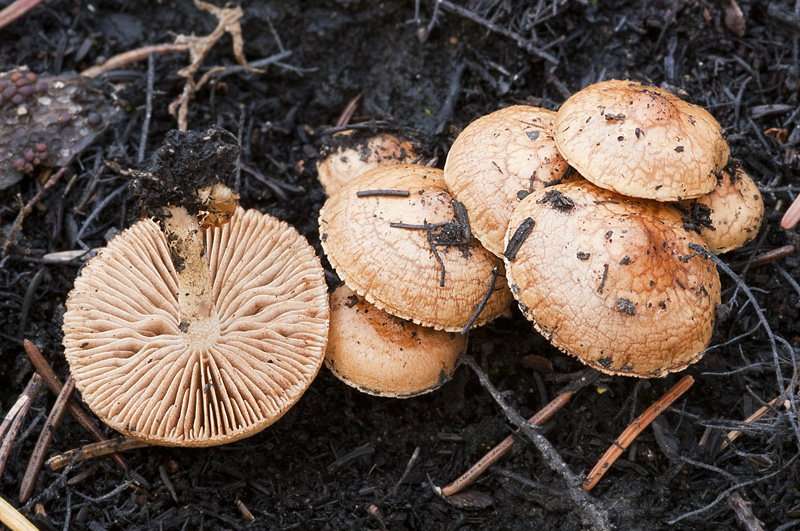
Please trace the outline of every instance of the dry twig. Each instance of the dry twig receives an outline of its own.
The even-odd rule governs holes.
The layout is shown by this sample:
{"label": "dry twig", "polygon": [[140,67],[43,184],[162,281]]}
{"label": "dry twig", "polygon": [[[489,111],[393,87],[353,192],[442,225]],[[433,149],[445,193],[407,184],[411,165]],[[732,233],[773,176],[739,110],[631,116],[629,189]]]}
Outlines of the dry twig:
{"label": "dry twig", "polygon": [[[511,450],[515,442],[515,437],[511,434],[493,448],[469,469],[462,475],[450,484],[441,489],[442,496],[450,496],[457,493],[480,477],[486,470]],[[568,391],[558,395],[557,397],[547,404],[527,421],[534,426],[541,426],[566,404],[573,395],[574,391]]]}
{"label": "dry twig", "polygon": [[[29,358],[37,371],[42,377],[47,386],[53,393],[57,394],[61,393],[62,385],[55,373],[42,355],[38,348],[29,340],[24,340],[24,347]],[[76,402],[70,402],[68,408],[70,413],[80,425],[90,432],[97,441],[106,441],[106,438],[84,410]],[[124,470],[127,466],[121,456],[115,453],[112,457],[120,468]]]}
{"label": "dry twig", "polygon": [[197,83],[194,79],[195,75],[201,66],[207,54],[225,33],[229,33],[233,40],[234,55],[238,63],[244,67],[249,68],[243,52],[244,44],[239,20],[244,14],[243,9],[239,6],[232,8],[221,8],[199,0],[195,0],[195,6],[199,9],[210,13],[218,19],[218,24],[211,34],[201,37],[178,35],[174,44],[186,45],[190,53],[191,64],[178,71],[178,75],[187,79],[183,92],[179,97],[169,105],[169,112],[178,118],[178,129],[186,130],[188,126],[188,103],[193,96],[208,80],[215,70],[207,71]]}
{"label": "dry twig", "polygon": [[13,442],[32,403],[43,390],[43,383],[40,374],[34,374],[16,403],[6,415],[0,428],[0,437],[5,436],[0,447],[0,475],[1,475],[7,461]]}
{"label": "dry twig", "polygon": [[0,11],[0,29],[10,24],[31,10],[42,2],[42,0],[16,0]]}
{"label": "dry twig", "polygon": [[66,466],[71,462],[73,458],[77,461],[98,457],[119,452],[151,446],[146,442],[125,437],[120,437],[86,445],[52,457],[44,463],[53,470],[57,470]]}
{"label": "dry twig", "polygon": [[110,58],[100,65],[93,66],[82,71],[81,75],[92,78],[96,78],[104,73],[117,69],[128,64],[146,59],[152,54],[165,55],[182,52],[189,49],[189,45],[185,43],[176,43],[172,44],[163,44],[151,45],[136,49],[127,51]]}
{"label": "dry twig", "polygon": [[501,408],[508,419],[530,440],[541,454],[546,464],[553,470],[562,476],[567,484],[569,494],[573,502],[582,513],[587,524],[597,530],[610,530],[611,526],[608,514],[606,510],[598,506],[597,502],[580,486],[582,481],[568,466],[554,447],[541,433],[538,427],[532,426],[514,409],[508,406],[498,390],[494,387],[486,373],[480,368],[475,360],[468,356],[462,356],[462,363],[470,367],[478,377],[481,384],[490,394]]}
{"label": "dry twig", "polygon": [[686,375],[664,395],[628,426],[613,443],[586,477],[583,487],[588,491],[594,487],[622,453],[646,427],[678,398],[689,389],[694,382],[693,377]]}
{"label": "dry twig", "polygon": [[21,483],[19,497],[20,503],[25,503],[30,497],[40,470],[45,453],[66,410],[66,406],[71,398],[75,383],[74,377],[70,376],[60,392],[48,418],[41,432],[29,462]]}

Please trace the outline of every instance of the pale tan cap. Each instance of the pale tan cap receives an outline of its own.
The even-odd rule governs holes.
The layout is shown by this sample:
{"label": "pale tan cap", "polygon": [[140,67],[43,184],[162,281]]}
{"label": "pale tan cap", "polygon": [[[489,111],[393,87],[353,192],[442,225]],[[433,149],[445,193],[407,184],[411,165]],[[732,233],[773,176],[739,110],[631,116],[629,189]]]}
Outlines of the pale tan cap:
{"label": "pale tan cap", "polygon": [[475,120],[460,133],[450,149],[444,169],[445,180],[449,191],[466,206],[475,235],[488,250],[501,257],[503,252],[503,240],[511,212],[521,199],[533,191],[559,182],[570,177],[569,166],[558,151],[553,136],[553,122],[557,113],[542,108],[517,105],[496,111]]}
{"label": "pale tan cap", "polygon": [[84,267],[67,301],[63,327],[65,352],[77,386],[90,408],[106,423],[125,435],[159,445],[208,446],[231,442],[258,432],[280,418],[302,395],[322,365],[327,341],[329,312],[324,272],[315,253],[302,236],[286,224],[260,212],[238,209],[227,225],[206,231],[215,307],[211,318],[187,327],[179,312],[176,275],[163,233],[155,222],[146,219],[125,230]]}
{"label": "pale tan cap", "polygon": [[745,171],[737,166],[732,177],[728,171],[723,171],[723,177],[711,193],[689,201],[684,201],[683,205],[690,209],[692,216],[701,215],[706,224],[698,223],[701,235],[711,252],[719,254],[739,248],[753,240],[758,233],[764,217],[764,207],[761,194],[756,184]]}
{"label": "pale tan cap", "polygon": [[717,176],[726,165],[730,154],[721,126],[705,109],[689,103],[662,89],[632,81],[610,80],[591,85],[570,97],[559,110],[555,120],[555,139],[562,156],[585,178],[597,185],[629,196],[649,198],[661,201],[673,201],[697,197],[711,192],[717,183]]}
{"label": "pale tan cap", "polygon": [[458,357],[467,349],[467,335],[423,327],[384,312],[357,295],[344,284],[335,290],[331,296],[331,328],[325,363],[334,375],[347,384],[365,393],[385,397],[406,398],[430,392],[438,388],[449,380],[455,370]]}
{"label": "pale tan cap", "polygon": [[682,216],[671,205],[623,196],[585,182],[559,185],[535,192],[523,200],[512,215],[507,236],[507,272],[509,284],[524,314],[552,344],[602,372],[642,377],[658,377],[681,370],[700,359],[711,338],[716,307],[720,301],[720,282],[715,264],[689,249],[690,243],[704,246],[699,234],[684,230]]}
{"label": "pale tan cap", "polygon": [[353,131],[344,131],[333,136],[333,143],[322,148],[322,156],[317,163],[317,171],[320,182],[329,196],[351,179],[368,170],[380,165],[407,163],[412,162],[419,157],[412,143],[390,133],[380,133],[366,137]]}
{"label": "pale tan cap", "polygon": [[[374,168],[364,173],[328,198],[320,213],[320,239],[327,257],[341,279],[353,290],[384,311],[424,326],[451,331],[459,331],[466,326],[487,292],[493,277],[493,269],[497,267],[497,280],[485,307],[472,326],[478,326],[498,316],[509,304],[511,296],[502,279],[502,262],[473,239],[462,239],[462,226],[457,221],[452,197],[446,190],[441,170],[417,165],[400,164]],[[419,228],[400,228],[399,223]],[[430,231],[423,229],[427,222]]]}

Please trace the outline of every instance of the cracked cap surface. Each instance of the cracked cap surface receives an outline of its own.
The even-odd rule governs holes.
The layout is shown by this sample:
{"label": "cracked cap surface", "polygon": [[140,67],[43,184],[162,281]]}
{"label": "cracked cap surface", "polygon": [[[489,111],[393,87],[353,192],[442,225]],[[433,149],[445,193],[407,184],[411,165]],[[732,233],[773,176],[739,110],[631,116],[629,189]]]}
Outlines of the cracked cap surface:
{"label": "cracked cap surface", "polygon": [[[462,226],[457,223],[452,197],[446,190],[441,170],[418,165],[400,164],[377,167],[362,174],[328,198],[320,212],[319,222],[322,247],[338,275],[350,288],[384,311],[424,326],[458,332],[466,325],[481,302],[491,282],[493,268],[498,265],[498,274],[503,275],[502,262],[473,239],[462,239]],[[498,278],[491,296],[473,326],[479,326],[498,316],[509,304],[511,296],[502,278]],[[359,198],[359,192],[387,191],[404,194],[400,196],[383,193]],[[392,223],[405,223],[419,228],[393,228]],[[442,283],[442,263],[445,269]],[[427,222],[430,232],[423,228]]]}
{"label": "cracked cap surface", "polygon": [[715,264],[697,255],[687,261],[681,259],[695,253],[687,246],[691,243],[704,245],[698,234],[685,231],[680,213],[670,206],[652,201],[626,197],[585,182],[558,185],[533,193],[522,201],[512,216],[506,239],[507,245],[522,225],[533,227],[506,264],[509,284],[524,314],[553,345],[604,373],[656,378],[680,370],[700,359],[711,338],[716,307],[720,301],[720,283]]}
{"label": "cracked cap surface", "polygon": [[705,109],[689,103],[662,89],[632,81],[610,80],[591,85],[568,98],[558,111],[555,121],[555,140],[562,155],[582,176],[597,185],[629,196],[671,201],[693,198],[711,192],[717,183],[717,176],[728,162],[730,152],[719,124]]}

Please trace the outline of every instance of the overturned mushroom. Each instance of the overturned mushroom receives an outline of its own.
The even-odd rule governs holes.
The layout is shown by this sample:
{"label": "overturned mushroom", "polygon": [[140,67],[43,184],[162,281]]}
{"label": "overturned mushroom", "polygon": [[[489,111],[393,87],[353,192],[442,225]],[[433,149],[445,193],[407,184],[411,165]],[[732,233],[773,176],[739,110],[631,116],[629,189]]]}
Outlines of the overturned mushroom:
{"label": "overturned mushroom", "polygon": [[756,184],[739,165],[731,169],[732,174],[725,170],[718,184],[710,194],[682,203],[689,211],[693,225],[699,232],[711,252],[719,254],[739,248],[751,241],[758,234],[764,215],[764,208],[761,194]]}
{"label": "overturned mushroom", "polygon": [[503,251],[503,240],[511,212],[521,199],[535,190],[570,179],[570,169],[556,147],[553,137],[553,122],[556,112],[536,107],[517,105],[493,112],[474,121],[457,137],[448,155],[444,170],[444,174],[448,189],[467,209],[475,235],[489,251],[500,257]]}
{"label": "overturned mushroom", "polygon": [[391,133],[380,133],[376,134],[359,131],[347,131],[335,134],[329,144],[323,147],[320,159],[317,163],[318,178],[329,196],[353,178],[366,171],[380,165],[407,163],[413,162],[418,156],[412,144]]}
{"label": "overturned mushroom", "polygon": [[688,244],[704,245],[698,234],[685,231],[680,214],[669,205],[623,196],[585,182],[559,185],[535,192],[523,200],[512,215],[506,239],[506,263],[509,284],[523,312],[553,345],[605,373],[645,377],[659,377],[682,369],[700,359],[711,338],[716,307],[720,300],[720,281],[714,264],[695,255]]}
{"label": "overturned mushroom", "polygon": [[[63,325],[65,352],[77,385],[90,408],[110,426],[128,436],[161,445],[206,446],[231,442],[256,433],[282,416],[301,396],[320,368],[327,340],[328,310],[324,273],[312,248],[294,229],[268,215],[236,208],[235,196],[217,181],[230,170],[232,149],[214,133],[199,138],[188,132],[170,135],[150,178],[159,189],[151,194],[157,201],[183,185],[188,194],[157,211],[162,226],[147,218],[124,231],[84,267],[69,296]],[[204,165],[210,173],[196,177],[201,189],[192,192],[179,165],[199,171],[193,164]]]}
{"label": "overturned mushroom", "polygon": [[378,396],[405,398],[431,392],[449,380],[456,367],[457,358],[466,350],[467,337],[460,334],[423,327],[396,317],[380,310],[352,291],[345,284],[334,291],[331,297],[331,328],[325,363],[334,375],[347,384],[363,392]]}
{"label": "overturned mushroom", "polygon": [[626,195],[668,201],[694,198],[711,192],[717,184],[717,177],[728,162],[730,152],[719,123],[705,109],[687,102],[660,88],[631,81],[610,80],[591,85],[568,98],[559,110],[555,120],[555,139],[562,156],[585,178],[597,185]]}
{"label": "overturned mushroom", "polygon": [[[374,168],[362,174],[328,198],[321,211],[319,219],[321,243],[329,260],[342,280],[357,293],[382,310],[421,325],[451,331],[459,331],[468,324],[477,326],[496,318],[510,302],[511,296],[503,281],[494,282],[502,272],[502,263],[471,237],[466,213],[445,189],[441,170],[417,165],[400,164]],[[481,310],[476,320],[470,321],[477,310]]]}

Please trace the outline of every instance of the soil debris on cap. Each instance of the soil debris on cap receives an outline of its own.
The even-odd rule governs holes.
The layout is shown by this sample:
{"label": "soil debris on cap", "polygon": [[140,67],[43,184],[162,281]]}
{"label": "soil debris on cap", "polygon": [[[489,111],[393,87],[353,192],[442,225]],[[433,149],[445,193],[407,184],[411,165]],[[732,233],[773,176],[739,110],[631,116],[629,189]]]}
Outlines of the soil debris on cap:
{"label": "soil debris on cap", "polygon": [[[386,312],[422,325],[454,332],[460,331],[470,320],[476,308],[480,305],[498,260],[474,239],[466,240],[463,220],[459,220],[453,198],[446,190],[441,170],[418,165],[398,164],[376,167],[360,175],[328,198],[320,213],[319,221],[322,247],[340,278],[355,292]],[[492,293],[483,311],[474,324],[479,326],[498,316],[510,302],[512,296],[504,284]],[[390,188],[414,191],[407,197],[356,197],[359,190],[383,190]]]}
{"label": "soil debris on cap", "polygon": [[408,398],[433,391],[448,381],[456,368],[456,359],[466,350],[467,336],[420,326],[382,311],[356,294],[345,285],[341,285],[331,294],[331,320],[330,335],[325,362],[332,373],[345,383],[365,393],[380,396],[399,398]]}
{"label": "soil debris on cap", "polygon": [[[703,245],[700,235],[684,230],[682,216],[669,204],[625,197],[584,181],[564,184],[535,192],[523,200],[512,215],[506,240],[511,243],[517,228],[527,219],[536,218],[536,223],[518,248],[513,259],[506,259],[508,281],[523,313],[555,346],[606,373],[646,377],[662,376],[682,369],[699,359],[711,339],[715,310],[720,301],[720,281],[714,264],[703,260],[694,263],[680,259],[692,254],[689,244]],[[571,215],[565,217],[544,197],[555,192],[571,198]]]}
{"label": "soil debris on cap", "polygon": [[480,117],[465,128],[457,137],[447,157],[444,172],[448,188],[456,199],[464,204],[470,218],[474,234],[488,250],[501,257],[504,249],[503,238],[511,212],[521,199],[532,192],[548,185],[570,179],[571,175],[567,164],[557,150],[553,136],[553,121],[556,114],[552,111],[532,106],[516,105]]}
{"label": "soil debris on cap", "polygon": [[[628,80],[608,80],[591,85],[568,98],[560,108],[554,122],[554,136],[560,153],[582,176],[597,185],[625,195],[667,201],[674,201],[697,197],[711,192],[717,181],[717,176],[728,163],[730,151],[720,125],[708,111],[681,99],[666,90]],[[598,112],[605,117],[611,115],[616,119],[590,120]]]}

